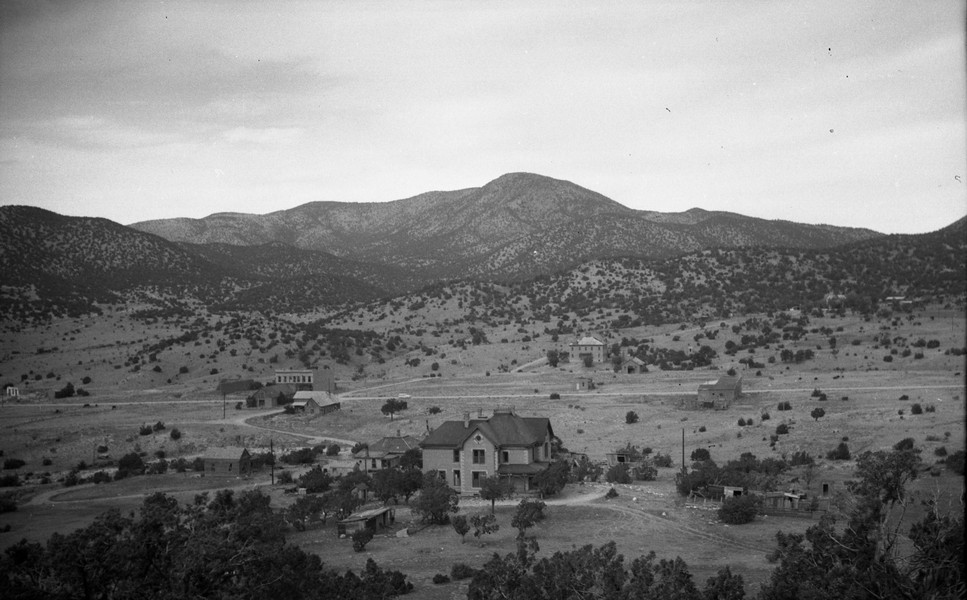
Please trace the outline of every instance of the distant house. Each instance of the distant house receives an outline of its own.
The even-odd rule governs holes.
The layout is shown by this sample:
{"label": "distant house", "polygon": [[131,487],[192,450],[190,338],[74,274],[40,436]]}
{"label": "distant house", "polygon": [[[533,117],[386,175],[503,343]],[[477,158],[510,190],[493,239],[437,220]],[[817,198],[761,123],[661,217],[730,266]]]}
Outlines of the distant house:
{"label": "distant house", "polygon": [[296,410],[310,414],[328,414],[340,408],[340,403],[335,401],[329,392],[321,391],[299,391],[294,394],[291,406]]}
{"label": "distant house", "polygon": [[725,410],[742,395],[742,377],[723,376],[718,379],[699,385],[696,397],[686,397],[684,401],[684,408],[691,409],[708,409]]}
{"label": "distant house", "polygon": [[517,416],[512,408],[496,410],[490,418],[470,419],[469,413],[465,413],[463,421],[447,421],[428,435],[422,442],[424,472],[436,473],[461,494],[477,494],[483,478],[496,476],[508,481],[515,491],[526,492],[532,490],[532,478],[546,469],[550,465],[551,440],[554,436],[549,419]]}
{"label": "distant house", "polygon": [[382,528],[388,527],[395,522],[395,509],[390,507],[382,507],[378,508],[356,512],[344,519],[337,522],[337,534],[339,537],[348,536],[359,530],[368,529],[375,531]]}
{"label": "distant house", "polygon": [[5,389],[5,396],[12,398],[19,398],[20,394],[19,388],[15,386],[7,386]]}
{"label": "distant house", "polygon": [[330,393],[335,393],[336,389],[334,375],[331,369],[325,368],[317,372],[306,369],[301,370],[291,369],[277,370],[275,373],[275,380],[276,384],[285,384],[294,385],[297,391],[322,391]]}
{"label": "distant house", "polygon": [[578,391],[584,391],[593,390],[595,387],[594,381],[588,377],[578,377],[575,383],[575,389]]}
{"label": "distant house", "polygon": [[620,364],[620,371],[629,374],[638,374],[647,372],[647,367],[643,360],[636,357],[628,357]]}
{"label": "distant house", "polygon": [[592,362],[603,363],[608,356],[607,348],[605,343],[593,336],[586,336],[570,344],[570,354],[577,357],[579,360],[583,360],[585,356],[590,356]]}
{"label": "distant house", "polygon": [[204,465],[204,471],[206,475],[219,476],[244,476],[251,473],[251,457],[247,449],[235,447],[209,449],[202,458]]}
{"label": "distant house", "polygon": [[411,436],[403,436],[397,429],[397,435],[385,437],[353,454],[353,458],[357,460],[365,472],[398,467],[404,454],[408,451],[420,447],[419,441]]}
{"label": "distant house", "polygon": [[254,392],[247,400],[247,405],[251,408],[271,408],[288,404],[296,393],[296,389],[295,385],[289,384],[276,384],[266,386]]}

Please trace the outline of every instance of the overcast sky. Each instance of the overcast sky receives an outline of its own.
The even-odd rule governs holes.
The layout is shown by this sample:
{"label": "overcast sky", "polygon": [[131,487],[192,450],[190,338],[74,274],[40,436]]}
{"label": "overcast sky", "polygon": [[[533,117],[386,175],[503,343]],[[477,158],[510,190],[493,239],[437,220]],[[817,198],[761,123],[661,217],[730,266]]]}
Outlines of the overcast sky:
{"label": "overcast sky", "polygon": [[478,187],[507,172],[528,171],[571,181],[633,208],[671,212],[697,207],[766,218],[869,228],[886,233],[917,233],[938,229],[967,214],[965,98],[965,10],[963,1],[699,2],[52,2],[0,2],[0,203],[37,205],[63,214],[105,217],[126,224],[147,219],[202,216],[223,211],[266,213],[313,201],[387,202],[427,191]]}

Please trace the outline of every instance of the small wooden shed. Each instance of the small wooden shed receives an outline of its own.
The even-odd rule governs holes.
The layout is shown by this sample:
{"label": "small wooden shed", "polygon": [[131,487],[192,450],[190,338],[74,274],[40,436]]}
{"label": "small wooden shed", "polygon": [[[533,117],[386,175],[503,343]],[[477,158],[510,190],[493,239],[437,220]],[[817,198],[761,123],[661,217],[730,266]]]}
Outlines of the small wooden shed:
{"label": "small wooden shed", "polygon": [[204,466],[206,475],[219,476],[244,476],[251,473],[251,456],[247,449],[234,447],[208,449],[203,457]]}
{"label": "small wooden shed", "polygon": [[356,531],[368,528],[373,531],[388,527],[395,522],[395,509],[390,507],[379,508],[356,512],[344,519],[337,522],[337,534],[339,537],[351,535]]}

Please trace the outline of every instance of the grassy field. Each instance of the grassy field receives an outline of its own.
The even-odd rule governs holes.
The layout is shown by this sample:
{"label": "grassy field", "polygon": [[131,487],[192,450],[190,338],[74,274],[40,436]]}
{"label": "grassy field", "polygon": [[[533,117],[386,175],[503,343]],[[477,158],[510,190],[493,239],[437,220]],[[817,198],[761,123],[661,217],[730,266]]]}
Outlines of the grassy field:
{"label": "grassy field", "polygon": [[[197,492],[231,486],[241,489],[268,485],[267,471],[249,480],[222,480],[174,474],[129,479],[102,485],[67,489],[55,482],[82,460],[98,469],[96,446],[105,445],[112,460],[134,451],[171,458],[199,456],[211,447],[234,445],[284,451],[326,438],[372,442],[398,431],[419,437],[442,422],[509,406],[525,416],[546,416],[567,448],[603,461],[605,453],[630,443],[672,455],[675,466],[661,471],[658,481],[620,488],[617,500],[593,499],[595,486],[570,486],[564,503],[548,507],[548,520],[535,529],[544,554],[613,539],[628,558],[654,550],[662,557],[683,556],[700,586],[724,564],[743,574],[750,590],[772,571],[764,557],[778,529],[801,532],[812,523],[806,519],[765,517],[748,526],[729,527],[718,522],[713,511],[686,507],[673,490],[674,472],[681,465],[683,429],[686,458],[695,448],[707,448],[720,463],[750,451],[761,459],[805,451],[819,458],[816,478],[807,487],[794,470],[782,483],[814,494],[822,481],[841,491],[854,470],[853,461],[826,461],[825,454],[845,438],[854,456],[866,450],[886,449],[905,437],[913,438],[929,468],[941,447],[951,453],[965,447],[964,358],[946,351],[964,346],[964,314],[936,308],[899,320],[864,321],[857,317],[813,319],[809,328],[830,327],[838,341],[835,354],[826,335],[810,334],[784,348],[815,350],[815,359],[799,364],[766,363],[778,348],[758,348],[751,354],[725,355],[725,345],[739,319],[728,320],[715,340],[693,340],[699,329],[672,325],[600,333],[611,342],[626,337],[652,339],[655,346],[684,349],[708,342],[719,354],[713,368],[615,375],[606,365],[538,364],[517,373],[503,371],[541,358],[548,349],[566,349],[567,339],[521,342],[515,328],[488,333],[494,343],[458,349],[426,335],[425,344],[440,344],[445,350],[438,377],[429,378],[429,366],[406,367],[408,354],[366,369],[367,376],[353,380],[346,368],[337,370],[342,411],[318,417],[239,410],[213,391],[218,378],[244,375],[266,380],[275,367],[294,367],[221,354],[216,360],[202,347],[164,357],[162,374],[115,368],[127,348],[176,331],[138,327],[121,315],[111,319],[62,321],[34,331],[5,332],[0,340],[0,381],[18,381],[21,373],[42,374],[23,385],[24,399],[0,406],[0,447],[4,458],[20,458],[28,463],[16,471],[31,483],[8,491],[17,494],[20,510],[0,515],[0,526],[10,524],[11,531],[0,535],[0,547],[24,538],[37,540],[84,525],[105,509],[135,510],[146,494],[162,490],[189,502]],[[361,569],[367,556],[410,575],[424,598],[448,598],[460,589],[458,582],[436,587],[429,580],[459,560],[476,566],[494,554],[513,550],[512,506],[498,506],[499,534],[462,544],[450,527],[421,529],[410,537],[378,536],[361,555],[353,552],[348,541],[336,539],[332,524],[289,536],[334,567]],[[732,367],[742,374],[745,395],[725,411],[685,411],[681,399]],[[957,511],[964,480],[945,471],[937,478],[924,473],[911,487],[921,500],[935,496]],[[907,346],[920,338],[939,341],[937,348],[916,348],[924,357],[894,355],[880,340],[887,333]],[[79,386],[80,377],[91,377],[90,397],[53,401],[47,393],[70,381]],[[408,409],[391,419],[379,411],[384,400],[409,393]],[[596,390],[580,392],[574,388],[577,376],[593,377]],[[762,369],[748,369],[737,361],[746,355],[768,364]],[[397,526],[419,527],[401,504]],[[769,440],[781,423],[791,429],[771,448]],[[273,488],[273,503],[283,507],[294,499]],[[165,430],[140,436],[140,427],[161,422]],[[479,501],[463,500],[463,511],[484,510]],[[638,423],[625,424],[625,414],[633,409],[640,417]],[[914,416],[910,411],[914,402],[933,409]],[[818,421],[809,416],[815,406],[826,411]],[[816,388],[829,396],[824,403],[811,394]],[[190,366],[189,374],[175,375],[181,362]],[[777,411],[779,402],[790,402],[791,411]],[[179,441],[169,437],[173,427],[182,432]],[[906,517],[912,519],[923,510],[915,507]],[[740,428],[740,417],[754,423]],[[255,372],[241,369],[244,360]]]}

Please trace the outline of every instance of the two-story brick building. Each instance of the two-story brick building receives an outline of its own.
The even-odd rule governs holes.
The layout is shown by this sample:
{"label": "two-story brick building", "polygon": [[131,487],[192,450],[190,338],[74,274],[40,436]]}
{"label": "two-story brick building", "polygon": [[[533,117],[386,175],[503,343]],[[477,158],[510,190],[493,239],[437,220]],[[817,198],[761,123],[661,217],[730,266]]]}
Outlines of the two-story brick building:
{"label": "two-story brick building", "polygon": [[547,468],[551,460],[551,441],[554,436],[549,419],[517,416],[512,409],[496,409],[491,417],[471,419],[467,412],[462,421],[447,421],[429,434],[422,442],[424,472],[436,472],[453,488],[463,494],[477,494],[482,478],[497,476],[507,479],[519,493],[529,491],[533,477]]}

